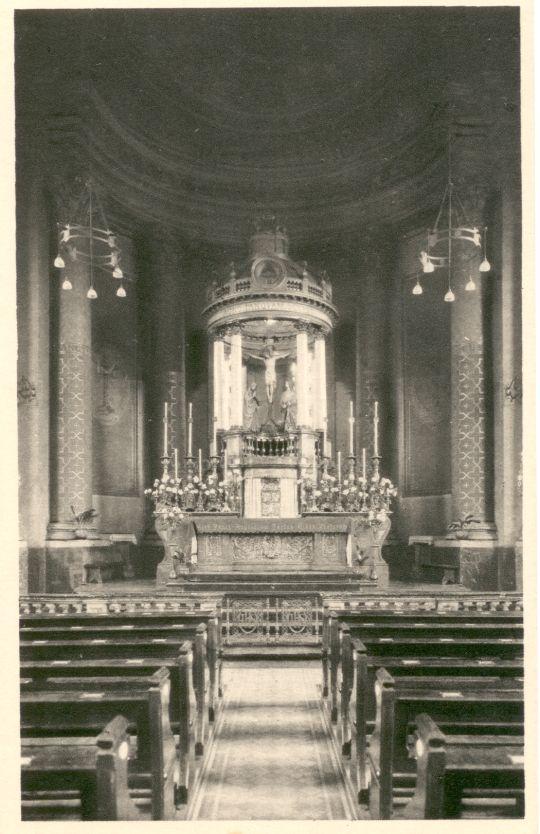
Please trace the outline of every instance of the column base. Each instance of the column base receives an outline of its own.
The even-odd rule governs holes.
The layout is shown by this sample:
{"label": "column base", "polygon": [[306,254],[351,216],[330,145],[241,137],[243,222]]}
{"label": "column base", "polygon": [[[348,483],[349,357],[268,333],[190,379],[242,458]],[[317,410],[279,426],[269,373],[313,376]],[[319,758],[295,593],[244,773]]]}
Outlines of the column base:
{"label": "column base", "polygon": [[49,522],[47,529],[47,540],[60,541],[74,540],[76,537],[75,533],[76,523],[69,521],[60,521],[56,522]]}

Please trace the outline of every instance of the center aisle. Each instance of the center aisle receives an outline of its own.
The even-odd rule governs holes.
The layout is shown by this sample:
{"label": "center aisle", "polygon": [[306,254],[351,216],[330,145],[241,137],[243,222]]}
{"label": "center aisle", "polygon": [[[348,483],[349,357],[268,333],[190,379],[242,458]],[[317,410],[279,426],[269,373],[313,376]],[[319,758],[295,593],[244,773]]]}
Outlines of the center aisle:
{"label": "center aisle", "polygon": [[320,682],[320,664],[315,662],[246,662],[224,666],[225,704],[218,722],[214,744],[189,816],[193,820],[238,820],[261,819],[336,820],[354,818],[337,761],[325,729],[323,717],[319,703],[317,686]]}

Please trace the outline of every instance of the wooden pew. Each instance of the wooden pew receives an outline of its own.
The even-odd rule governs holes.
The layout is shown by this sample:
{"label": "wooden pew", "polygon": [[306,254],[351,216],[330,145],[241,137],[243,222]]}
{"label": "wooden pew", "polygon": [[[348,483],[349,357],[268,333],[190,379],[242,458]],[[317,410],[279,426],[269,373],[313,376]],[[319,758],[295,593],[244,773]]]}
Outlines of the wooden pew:
{"label": "wooden pew", "polygon": [[417,638],[423,635],[429,638],[434,632],[428,628],[433,623],[435,633],[452,624],[468,624],[487,626],[507,626],[505,635],[502,629],[498,636],[512,636],[512,626],[518,630],[514,634],[523,638],[522,626],[524,616],[520,610],[515,610],[516,600],[509,601],[503,598],[495,609],[485,610],[479,607],[464,611],[414,610],[400,610],[392,608],[368,608],[363,604],[347,604],[338,610],[334,610],[327,603],[323,609],[322,646],[322,687],[323,697],[327,697],[329,684],[332,698],[331,709],[332,721],[337,721],[338,709],[338,670],[341,654],[341,644],[338,632],[341,623],[349,626],[353,635],[360,639],[367,638],[369,631],[380,630],[380,637],[392,637],[408,628],[412,637]]}
{"label": "wooden pew", "polygon": [[115,716],[97,737],[45,739],[26,739],[22,747],[21,766],[22,820],[41,820],[49,818],[52,808],[60,812],[62,819],[74,818],[72,806],[77,805],[77,818],[84,820],[142,820],[143,817],[130,797],[128,786],[128,761],[129,749],[128,722],[123,716]]}
{"label": "wooden pew", "polygon": [[72,660],[76,661],[113,659],[126,660],[125,667],[144,666],[147,656],[161,661],[160,666],[165,664],[170,668],[177,663],[179,649],[187,636],[192,642],[193,657],[192,676],[197,708],[195,751],[196,755],[202,755],[204,749],[205,729],[206,724],[205,716],[206,680],[205,670],[206,644],[206,629],[204,624],[198,624],[194,631],[188,625],[174,630],[174,636],[152,636],[154,632],[147,633],[138,631],[134,633],[130,630],[115,632],[114,636],[104,630],[97,633],[109,634],[103,637],[91,636],[84,629],[68,630],[69,639],[62,639],[65,632],[61,629],[47,632],[48,637],[35,638],[32,633],[25,632],[26,637],[20,641],[20,652],[22,665],[26,661],[54,661],[60,668],[62,660]]}
{"label": "wooden pew", "polygon": [[[444,616],[441,622],[431,624],[415,621],[407,624],[398,619],[389,622],[361,624],[340,621],[335,618],[331,620],[331,674],[334,721],[337,720],[337,692],[338,668],[341,661],[343,681],[342,699],[350,694],[352,675],[352,655],[350,641],[352,637],[359,638],[365,646],[369,655],[380,659],[380,665],[384,665],[386,656],[407,657],[413,660],[429,656],[448,657],[472,656],[485,659],[488,655],[509,659],[514,659],[523,655],[523,631],[521,623],[509,624],[462,623],[447,622]],[[488,636],[484,636],[489,625]]]}
{"label": "wooden pew", "polygon": [[127,687],[133,678],[150,677],[161,668],[167,668],[171,686],[169,705],[169,715],[171,728],[178,736],[178,752],[181,779],[178,796],[180,801],[186,802],[189,783],[190,757],[192,746],[191,737],[193,729],[196,752],[195,755],[202,753],[202,745],[198,744],[201,728],[197,717],[192,728],[192,707],[190,695],[193,690],[191,685],[192,655],[190,642],[180,645],[175,661],[147,658],[139,663],[133,664],[130,660],[118,659],[21,661],[21,685],[27,689],[79,689],[98,688],[102,685],[107,685],[110,678],[117,680],[120,686],[124,680]]}
{"label": "wooden pew", "polygon": [[[214,611],[195,611],[178,615],[177,612],[141,615],[61,615],[57,617],[34,616],[21,618],[20,635],[21,639],[59,639],[61,636],[70,639],[98,637],[110,637],[127,634],[157,638],[165,636],[186,636],[196,629],[197,625],[206,626],[206,659],[209,677],[207,698],[208,702],[208,717],[211,722],[215,720],[218,698],[222,696],[222,672],[221,623],[219,615]],[[197,669],[198,660],[196,647],[194,647],[195,660],[193,669]]]}
{"label": "wooden pew", "polygon": [[21,733],[23,740],[28,737],[89,736],[118,714],[124,715],[131,726],[136,728],[136,759],[133,763],[135,770],[133,779],[142,786],[151,785],[152,819],[174,819],[176,800],[176,785],[180,784],[181,777],[175,742],[169,720],[170,681],[167,670],[163,667],[150,678],[113,679],[101,682],[98,689],[85,680],[85,689],[40,690],[24,684],[21,693]]}
{"label": "wooden pew", "polygon": [[438,722],[441,729],[458,734],[496,733],[514,726],[519,734],[523,731],[523,689],[508,679],[479,686],[476,679],[466,681],[462,678],[447,678],[443,681],[427,678],[394,678],[384,669],[379,669],[376,674],[377,712],[374,731],[370,737],[368,759],[371,777],[369,792],[370,811],[374,819],[388,819],[392,816],[393,784],[394,773],[411,770],[407,754],[407,737],[409,726],[418,714],[425,712]]}
{"label": "wooden pew", "polygon": [[[463,644],[463,657],[455,653],[454,657],[434,656],[416,656],[416,643],[410,644],[397,643],[399,649],[403,652],[402,656],[385,655],[386,643],[365,643],[352,637],[348,625],[340,624],[340,635],[342,670],[341,699],[341,725],[343,753],[348,754],[350,745],[350,727],[351,697],[353,693],[358,713],[356,721],[372,722],[375,716],[374,682],[376,669],[383,666],[393,675],[425,676],[444,675],[458,676],[463,675],[476,676],[480,679],[486,676],[505,677],[518,679],[523,677],[524,669],[523,658],[471,657],[469,653],[470,643]],[[500,643],[501,651],[506,652],[509,643],[504,641]],[[447,641],[439,644],[439,651],[446,651]],[[460,641],[454,640],[452,644],[460,646]],[[497,646],[490,645],[492,649],[497,650]]]}
{"label": "wooden pew", "polygon": [[524,817],[524,756],[523,739],[500,736],[446,735],[426,713],[416,716],[416,743],[417,775],[414,795],[399,815],[403,819],[450,819],[464,816],[463,801],[468,792],[484,801],[494,798],[507,797],[512,803],[511,816]]}

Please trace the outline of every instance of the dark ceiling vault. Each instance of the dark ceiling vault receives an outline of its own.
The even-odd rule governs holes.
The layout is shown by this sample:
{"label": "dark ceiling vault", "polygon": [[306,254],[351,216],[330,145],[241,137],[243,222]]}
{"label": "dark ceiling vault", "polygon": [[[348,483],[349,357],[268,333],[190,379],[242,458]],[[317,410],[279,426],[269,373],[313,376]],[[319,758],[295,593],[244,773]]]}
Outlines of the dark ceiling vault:
{"label": "dark ceiling vault", "polygon": [[401,222],[437,202],[445,175],[445,147],[451,84],[460,89],[465,115],[483,118],[498,154],[518,146],[519,10],[510,8],[334,9],[17,11],[16,15],[16,84],[19,146],[46,126],[43,154],[50,169],[90,170],[114,214],[138,223],[155,223],[189,239],[243,246],[253,216],[270,209],[284,219],[295,241],[313,242],[317,237]]}

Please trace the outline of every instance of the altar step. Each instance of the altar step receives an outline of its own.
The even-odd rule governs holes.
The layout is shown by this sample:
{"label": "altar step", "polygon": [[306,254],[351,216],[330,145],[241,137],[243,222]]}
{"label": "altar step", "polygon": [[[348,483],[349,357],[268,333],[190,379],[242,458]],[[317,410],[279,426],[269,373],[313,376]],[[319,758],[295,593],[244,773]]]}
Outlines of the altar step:
{"label": "altar step", "polygon": [[207,592],[244,594],[287,593],[299,593],[314,594],[324,592],[330,593],[355,592],[362,588],[373,587],[373,582],[359,577],[354,574],[319,572],[310,571],[309,573],[283,573],[261,574],[233,572],[223,573],[201,573],[168,582],[166,586],[180,588],[186,593],[203,593]]}
{"label": "altar step", "polygon": [[317,660],[321,658],[321,648],[317,646],[310,646],[300,645],[296,646],[270,645],[253,645],[231,646],[223,645],[222,650],[223,659],[232,661],[255,660],[279,660],[283,661],[288,660]]}

